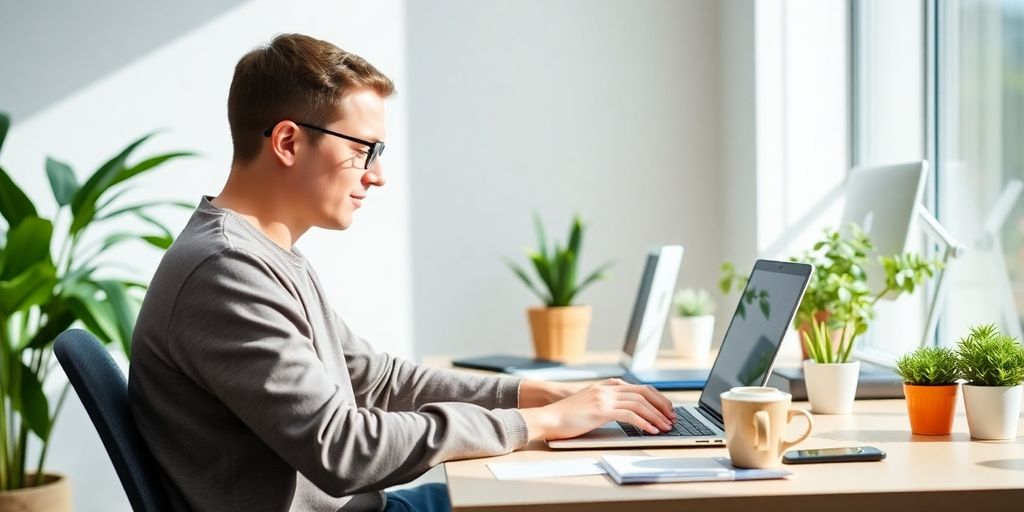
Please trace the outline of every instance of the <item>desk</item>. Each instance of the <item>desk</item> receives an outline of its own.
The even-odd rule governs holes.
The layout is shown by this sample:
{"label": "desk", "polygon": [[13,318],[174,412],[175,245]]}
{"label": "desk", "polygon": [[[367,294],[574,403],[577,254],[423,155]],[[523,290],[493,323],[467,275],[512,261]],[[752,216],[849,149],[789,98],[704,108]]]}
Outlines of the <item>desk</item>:
{"label": "desk", "polygon": [[[560,512],[613,510],[617,512],[672,511],[760,512],[788,508],[795,510],[821,509],[829,512],[893,510],[945,511],[1018,510],[1024,505],[1024,437],[1009,441],[971,441],[961,398],[952,435],[935,437],[910,435],[904,400],[859,401],[852,415],[815,415],[815,434],[797,448],[818,448],[869,444],[888,452],[886,461],[785,466],[795,474],[785,480],[632,485],[618,486],[606,476],[573,477],[520,481],[497,481],[486,466],[488,462],[532,461],[599,456],[609,450],[550,451],[541,443],[533,443],[523,450],[499,457],[449,462],[444,465],[454,511],[492,511],[555,510]],[[725,448],[613,450],[618,454],[672,456],[728,456]],[[669,393],[674,402],[695,402],[699,392]],[[808,408],[808,403],[796,403],[798,407]]]}

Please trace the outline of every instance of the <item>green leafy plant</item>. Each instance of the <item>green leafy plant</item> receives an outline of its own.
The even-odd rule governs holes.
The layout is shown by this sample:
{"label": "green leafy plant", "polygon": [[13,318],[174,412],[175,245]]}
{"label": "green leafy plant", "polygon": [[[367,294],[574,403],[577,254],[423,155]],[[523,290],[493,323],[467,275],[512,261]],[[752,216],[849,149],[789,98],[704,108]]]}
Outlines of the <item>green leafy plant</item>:
{"label": "green leafy plant", "polygon": [[562,307],[571,305],[574,298],[584,289],[594,282],[604,278],[611,263],[604,264],[581,281],[577,281],[577,269],[584,228],[579,216],[575,216],[571,225],[567,244],[563,246],[557,240],[549,249],[544,228],[539,216],[535,213],[534,221],[538,242],[538,249],[527,251],[528,256],[543,288],[536,285],[524,269],[510,261],[505,262],[525,285],[549,307]]}
{"label": "green leafy plant", "polygon": [[[167,201],[147,202],[124,205],[118,200],[125,197],[132,181],[175,158],[193,154],[188,152],[171,152],[150,157],[132,165],[127,162],[134,150],[150,138],[150,134],[135,141],[79,184],[70,165],[48,157],[45,168],[57,207],[53,219],[42,218],[33,202],[0,166],[0,212],[7,225],[0,233],[0,491],[41,484],[51,431],[67,396],[67,384],[52,407],[42,387],[55,364],[52,358],[52,343],[57,335],[79,321],[104,342],[117,344],[128,354],[137,310],[146,284],[116,276],[117,264],[102,258],[118,246],[135,239],[164,250],[173,242],[172,232],[149,213],[152,208],[165,205],[192,208],[189,204]],[[98,232],[94,227],[130,215],[149,228],[145,231]],[[42,443],[33,479],[27,478],[27,449],[30,433]],[[8,115],[0,112],[0,149],[11,124]]]}
{"label": "green leafy plant", "polygon": [[692,317],[709,315],[715,310],[715,304],[708,291],[701,289],[685,288],[678,291],[675,295],[673,301],[673,305],[677,316],[684,317]]}
{"label": "green leafy plant", "polygon": [[907,383],[913,385],[946,385],[955,384],[960,377],[957,355],[952,349],[944,347],[921,347],[912,352],[905,354],[897,360],[895,372]]}
{"label": "green leafy plant", "polygon": [[[815,243],[812,249],[790,261],[813,264],[815,268],[796,315],[795,322],[798,327],[804,327],[802,337],[809,355],[818,363],[843,363],[849,361],[856,338],[866,332],[870,322],[874,317],[874,306],[883,297],[912,293],[942,265],[940,261],[926,259],[912,253],[878,257],[886,276],[884,288],[874,295],[867,285],[866,265],[875,248],[866,233],[855,224],[851,224],[849,236],[844,236],[838,231],[826,229],[821,240]],[[727,294],[735,287],[746,284],[746,279],[738,274],[732,264],[723,264],[719,286]],[[823,328],[826,336],[818,335],[819,327]]]}
{"label": "green leafy plant", "polygon": [[828,322],[812,319],[809,328],[801,331],[802,340],[810,358],[817,363],[822,364],[844,363],[848,361],[852,352],[854,333],[844,329],[836,335],[835,330],[830,328]]}
{"label": "green leafy plant", "polygon": [[982,386],[1014,386],[1024,383],[1024,349],[1015,338],[1002,333],[992,324],[972,327],[969,335],[961,339],[957,348],[957,362],[960,376],[973,385]]}

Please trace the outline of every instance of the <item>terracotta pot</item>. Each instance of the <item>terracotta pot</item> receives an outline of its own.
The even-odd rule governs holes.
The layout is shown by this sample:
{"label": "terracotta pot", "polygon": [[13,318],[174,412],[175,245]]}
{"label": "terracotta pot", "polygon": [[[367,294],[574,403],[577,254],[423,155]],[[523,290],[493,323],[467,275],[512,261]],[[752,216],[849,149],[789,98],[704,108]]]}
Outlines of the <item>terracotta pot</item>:
{"label": "terracotta pot", "polygon": [[[0,511],[35,512],[72,512],[71,487],[68,477],[62,475],[46,473],[44,477],[43,485],[8,491],[0,491]],[[31,482],[34,478],[34,474],[28,474],[27,479]]]}
{"label": "terracotta pot", "polygon": [[959,384],[939,385],[916,385],[904,383],[903,386],[912,433],[920,435],[949,435],[952,430]]}
{"label": "terracotta pot", "polygon": [[536,356],[539,358],[563,361],[577,360],[583,356],[586,350],[587,335],[592,316],[592,310],[590,306],[568,306],[559,307],[529,308],[528,313]]}

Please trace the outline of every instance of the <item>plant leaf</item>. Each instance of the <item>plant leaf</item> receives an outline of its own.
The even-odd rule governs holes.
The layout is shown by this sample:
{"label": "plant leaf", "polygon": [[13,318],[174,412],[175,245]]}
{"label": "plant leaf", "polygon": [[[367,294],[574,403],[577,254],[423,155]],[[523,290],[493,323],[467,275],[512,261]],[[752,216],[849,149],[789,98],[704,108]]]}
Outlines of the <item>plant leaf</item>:
{"label": "plant leaf", "polygon": [[13,181],[3,168],[0,166],[0,213],[7,221],[9,227],[12,228],[20,223],[24,218],[32,216],[37,216],[37,212],[32,202],[18,186]]}
{"label": "plant leaf", "polygon": [[141,239],[153,246],[159,249],[168,249],[173,243],[173,237],[168,236],[164,235],[146,235],[141,237]]}
{"label": "plant leaf", "polygon": [[552,277],[552,269],[548,260],[538,253],[531,253],[529,256],[533,264],[536,271],[542,282],[547,288],[550,294],[552,301],[557,297],[557,286]]}
{"label": "plant leaf", "polygon": [[51,295],[53,287],[56,283],[56,270],[51,262],[45,261],[34,265],[10,280],[0,281],[0,315],[8,316],[16,311],[45,302]]}
{"label": "plant leaf", "polygon": [[10,119],[9,115],[5,112],[0,112],[0,149],[2,149],[3,144],[6,138],[10,125]]}
{"label": "plant leaf", "polygon": [[117,328],[111,318],[112,314],[106,304],[98,301],[89,294],[85,293],[86,289],[92,288],[83,284],[76,287],[74,292],[67,299],[68,306],[78,320],[82,322],[88,330],[104,343],[109,343],[116,339]]}
{"label": "plant leaf", "polygon": [[126,290],[121,282],[113,280],[103,280],[95,282],[104,293],[118,334],[119,340],[126,355],[130,356],[130,345],[136,316],[130,303]]}
{"label": "plant leaf", "polygon": [[130,179],[158,166],[172,159],[191,156],[195,156],[196,153],[188,151],[178,151],[163,154],[151,157],[129,168],[121,170],[114,179],[113,183],[109,186],[113,186]]}
{"label": "plant leaf", "polygon": [[49,411],[48,401],[43,391],[42,384],[28,366],[21,362],[21,367],[19,411],[30,430],[43,440],[47,440],[52,426]]}
{"label": "plant leaf", "polygon": [[50,262],[50,245],[53,228],[51,221],[32,216],[25,218],[8,232],[6,244],[0,266],[0,280],[8,280],[20,274],[30,267],[40,262]]}
{"label": "plant leaf", "polygon": [[131,144],[114,157],[101,166],[76,192],[71,202],[73,217],[69,232],[73,236],[89,224],[96,212],[96,203],[100,196],[110,188],[121,173],[125,171],[125,162],[128,157],[137,147],[150,138],[153,134],[147,134]]}
{"label": "plant leaf", "polygon": [[141,220],[150,225],[157,228],[165,237],[173,239],[173,234],[167,226],[153,217],[147,214],[142,210],[136,210],[131,213]]}
{"label": "plant leaf", "polygon": [[531,291],[541,299],[543,303],[547,304],[551,302],[551,299],[543,294],[534,284],[525,271],[520,267],[510,261],[506,261],[506,263],[509,267]]}
{"label": "plant leaf", "polygon": [[76,176],[70,166],[48,156],[46,160],[46,170],[54,197],[59,206],[63,207],[69,204],[77,191],[79,187]]}
{"label": "plant leaf", "polygon": [[583,229],[582,222],[578,215],[574,217],[574,219],[570,231],[568,245],[567,249],[574,257],[578,257],[582,241],[582,233]]}
{"label": "plant leaf", "polygon": [[580,293],[591,284],[603,278],[607,277],[606,272],[610,267],[614,265],[614,262],[606,262],[591,273],[588,277],[584,279],[574,292],[574,296]]}
{"label": "plant leaf", "polygon": [[180,207],[184,209],[192,210],[196,208],[196,205],[185,201],[154,201],[123,207],[109,213],[103,213],[102,212],[102,207],[98,209],[98,214],[102,213],[97,220],[106,220],[128,213],[132,213],[136,211],[140,211],[151,207],[164,206],[173,206]]}
{"label": "plant leaf", "polygon": [[535,210],[533,213],[533,217],[538,244],[538,252],[544,260],[548,260],[547,249],[547,243],[545,231],[540,216]]}
{"label": "plant leaf", "polygon": [[38,349],[49,346],[59,334],[68,329],[76,320],[75,316],[62,300],[55,307],[55,311],[49,315],[46,323],[39,329],[25,347],[29,349]]}

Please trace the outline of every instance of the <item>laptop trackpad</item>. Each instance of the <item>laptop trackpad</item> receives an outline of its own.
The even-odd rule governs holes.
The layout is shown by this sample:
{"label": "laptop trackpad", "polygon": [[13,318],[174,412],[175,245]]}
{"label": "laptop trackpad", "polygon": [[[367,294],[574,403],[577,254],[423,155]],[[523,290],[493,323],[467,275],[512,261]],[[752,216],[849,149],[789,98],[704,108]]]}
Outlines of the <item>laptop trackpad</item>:
{"label": "laptop trackpad", "polygon": [[609,422],[583,435],[576,438],[577,439],[586,439],[590,440],[601,439],[620,439],[626,436],[625,431],[619,426],[617,422]]}

